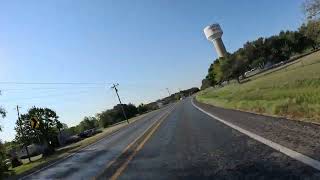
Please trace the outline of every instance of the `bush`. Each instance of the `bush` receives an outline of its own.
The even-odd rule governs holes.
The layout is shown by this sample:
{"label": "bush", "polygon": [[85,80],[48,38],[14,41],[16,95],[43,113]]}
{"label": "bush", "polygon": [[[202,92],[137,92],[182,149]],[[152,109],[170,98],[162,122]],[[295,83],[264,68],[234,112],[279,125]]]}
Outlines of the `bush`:
{"label": "bush", "polygon": [[7,177],[8,173],[8,168],[6,164],[5,165],[5,161],[7,158],[5,151],[5,149],[1,141],[0,144],[0,179],[5,179],[3,178]]}

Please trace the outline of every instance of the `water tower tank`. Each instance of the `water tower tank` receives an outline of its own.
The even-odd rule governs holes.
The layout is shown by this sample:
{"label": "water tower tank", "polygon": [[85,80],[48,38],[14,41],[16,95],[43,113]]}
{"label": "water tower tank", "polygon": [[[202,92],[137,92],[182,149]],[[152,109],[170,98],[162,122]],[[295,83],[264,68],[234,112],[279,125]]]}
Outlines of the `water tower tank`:
{"label": "water tower tank", "polygon": [[227,53],[225,47],[221,38],[223,33],[223,32],[219,24],[213,24],[204,28],[204,33],[206,37],[209,41],[213,42],[214,45],[216,50],[219,57],[224,57]]}

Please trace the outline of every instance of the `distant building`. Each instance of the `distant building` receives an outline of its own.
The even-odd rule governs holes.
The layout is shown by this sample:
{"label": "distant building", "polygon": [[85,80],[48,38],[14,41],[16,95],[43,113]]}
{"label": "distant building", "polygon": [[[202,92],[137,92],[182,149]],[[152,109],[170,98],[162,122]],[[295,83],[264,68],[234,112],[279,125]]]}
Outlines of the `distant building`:
{"label": "distant building", "polygon": [[[28,145],[28,151],[30,156],[38,155],[45,151],[46,146],[44,145],[30,144],[32,145]],[[21,147],[19,151],[18,149],[17,156],[21,159],[26,158],[27,156],[27,152],[25,147]]]}
{"label": "distant building", "polygon": [[160,109],[161,108],[163,107],[163,103],[159,101],[158,103],[157,101],[157,105]]}

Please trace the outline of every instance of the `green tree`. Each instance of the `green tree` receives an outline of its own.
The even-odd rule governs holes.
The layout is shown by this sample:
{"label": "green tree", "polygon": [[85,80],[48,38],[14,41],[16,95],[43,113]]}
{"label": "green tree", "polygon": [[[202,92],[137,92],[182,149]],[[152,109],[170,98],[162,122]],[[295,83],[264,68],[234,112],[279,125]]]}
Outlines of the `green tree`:
{"label": "green tree", "polygon": [[75,135],[80,133],[81,132],[79,128],[79,126],[72,126],[74,127],[70,127],[65,130],[69,135]]}
{"label": "green tree", "polygon": [[[0,106],[0,115],[3,119],[6,115],[6,112],[4,108]],[[0,90],[0,94],[1,96],[1,92]],[[1,127],[0,129],[1,131]]]}
{"label": "green tree", "polygon": [[207,78],[206,76],[206,78],[202,80],[201,89],[202,90],[203,90],[210,87],[211,86],[213,86],[217,84],[215,83],[216,84],[211,84],[209,80]]}
{"label": "green tree", "polygon": [[[97,114],[96,116],[101,127],[108,127],[108,126],[121,121],[125,120],[123,114],[122,109],[120,104],[118,104],[111,109],[103,111],[102,112]],[[133,117],[137,114],[139,113],[138,110],[138,108],[134,105],[130,103],[128,104],[123,104],[123,107],[125,111],[127,118],[129,118]]]}
{"label": "green tree", "polygon": [[299,32],[303,34],[305,34],[303,35],[309,39],[309,41],[308,43],[314,48],[312,49],[316,49],[317,47],[320,43],[320,20],[312,20],[307,23],[308,24],[304,24],[299,28]]}
{"label": "green tree", "polygon": [[232,62],[233,64],[232,56],[230,55],[225,56],[227,57],[221,58],[219,59],[220,69],[222,73],[222,79],[220,80],[224,81],[228,81],[232,79]]}
{"label": "green tree", "polygon": [[8,172],[8,167],[5,163],[5,161],[7,158],[5,148],[2,142],[0,140],[0,179],[3,179],[9,175]]}
{"label": "green tree", "polygon": [[6,115],[6,110],[5,112],[4,108],[0,107],[0,115],[3,119]]}
{"label": "green tree", "polygon": [[216,75],[214,71],[213,72],[214,64],[211,64],[208,70],[208,74],[206,78],[209,82],[211,86],[217,84],[216,78],[215,77]]}
{"label": "green tree", "polygon": [[134,104],[130,103],[129,104],[125,104],[124,107],[127,117],[129,118],[134,117],[137,113],[138,115],[138,110],[136,106]]}
{"label": "green tree", "polygon": [[218,84],[219,81],[216,80],[219,78],[215,77],[218,75],[214,74],[217,72],[214,71],[214,67],[217,62],[218,64],[218,60],[215,60],[214,63],[211,64],[208,70],[208,73],[206,77],[202,81],[201,90],[202,88],[202,90],[214,85]]}
{"label": "green tree", "polygon": [[[6,158],[7,160],[7,154],[6,156],[7,149],[5,145],[3,144],[1,140],[0,141],[0,179],[4,179],[5,178],[9,175],[8,167],[5,163]],[[4,108],[0,106],[0,116],[1,118],[5,118],[6,116],[6,112]],[[0,127],[0,131],[2,131],[1,126]],[[1,92],[0,90],[0,94],[1,96]]]}
{"label": "green tree", "polygon": [[248,58],[246,57],[244,49],[241,48],[233,54],[229,56],[231,67],[231,76],[233,79],[237,79],[238,83],[240,83],[240,77],[244,78],[244,75],[245,73],[248,69]]}
{"label": "green tree", "polygon": [[258,67],[262,69],[264,67],[268,60],[268,55],[271,53],[269,48],[267,46],[267,39],[259,37],[257,40],[250,42],[245,43],[243,47],[243,50],[248,61],[248,65],[251,69],[256,68]]}
{"label": "green tree", "polygon": [[223,73],[220,66],[220,61],[218,60],[216,60],[213,65],[212,73],[215,74],[214,79],[217,84],[221,85],[221,84],[223,81]]}
{"label": "green tree", "polygon": [[84,117],[84,119],[80,122],[79,127],[80,132],[90,129],[92,129],[98,127],[99,125],[97,118],[93,117]]}
{"label": "green tree", "polygon": [[99,125],[101,127],[105,128],[113,124],[114,122],[112,116],[107,112],[111,112],[109,111],[104,111],[101,113],[99,113],[96,115],[98,119]]}
{"label": "green tree", "polygon": [[148,111],[148,107],[142,103],[137,107],[138,114],[139,113],[140,114],[144,113]]}
{"label": "green tree", "polygon": [[[24,144],[39,143],[45,144],[48,148],[45,154],[46,155],[51,153],[54,152],[54,148],[59,145],[58,144],[57,136],[58,134],[58,128],[61,124],[61,122],[57,119],[59,118],[56,113],[56,112],[48,108],[42,108],[32,107],[26,114],[22,114],[20,118],[21,122],[17,120],[15,129],[17,133],[16,138],[17,141]],[[40,124],[38,129],[34,129],[31,127],[30,118],[35,117],[39,120]],[[22,133],[20,129],[20,128],[20,124],[22,128]]]}
{"label": "green tree", "polygon": [[[8,174],[7,175],[8,169],[8,168],[5,163],[6,155],[6,153],[5,148],[3,144],[0,139],[0,179],[4,179]],[[3,119],[6,115],[6,110],[5,112],[4,108],[0,107],[0,114]],[[0,130],[1,132],[1,128],[0,126]],[[0,94],[1,96],[1,91]]]}

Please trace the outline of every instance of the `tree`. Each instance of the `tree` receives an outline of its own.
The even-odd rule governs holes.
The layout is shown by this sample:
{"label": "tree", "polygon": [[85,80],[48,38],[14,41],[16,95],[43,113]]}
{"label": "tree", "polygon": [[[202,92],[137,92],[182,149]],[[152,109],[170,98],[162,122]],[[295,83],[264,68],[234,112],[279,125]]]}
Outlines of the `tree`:
{"label": "tree", "polygon": [[124,105],[124,109],[127,116],[127,118],[129,118],[134,117],[137,113],[138,115],[138,110],[136,106],[134,104],[130,103],[129,104],[125,105],[127,104]]}
{"label": "tree", "polygon": [[210,85],[215,85],[217,82],[215,78],[216,75],[214,71],[213,72],[214,64],[211,64],[208,70],[208,74],[206,78],[208,81]]}
{"label": "tree", "polygon": [[309,45],[310,43],[314,50],[320,43],[320,20],[312,20],[307,23],[308,24],[304,24],[299,28],[299,32],[303,34],[307,39],[307,42]]}
{"label": "tree", "polygon": [[105,128],[113,124],[114,122],[112,116],[107,112],[109,111],[105,111],[96,115],[98,119],[99,125],[101,127]]}
{"label": "tree", "polygon": [[259,67],[259,68],[263,69],[265,65],[268,60],[268,55],[270,55],[270,50],[267,45],[267,43],[268,39],[260,37],[257,40],[250,42],[245,43],[242,49],[243,49],[244,53],[248,61],[248,67],[251,69]]}
{"label": "tree", "polygon": [[[204,77],[206,78],[202,80],[201,90],[202,88],[202,90],[208,88],[208,87],[216,85],[218,83],[217,80],[216,73],[215,75],[214,68],[214,64],[215,63],[211,64],[208,70],[208,73],[206,77]],[[216,63],[219,61],[217,60],[213,61]]]}
{"label": "tree", "polygon": [[6,155],[5,148],[2,142],[0,140],[0,179],[6,179],[4,178],[8,176],[8,168],[6,164],[5,165],[5,160],[7,159]]}
{"label": "tree", "polygon": [[[5,163],[6,155],[5,148],[0,139],[0,179],[4,179],[6,177],[8,170],[8,168],[6,164]],[[6,115],[6,112],[0,105],[0,115],[3,119]],[[0,94],[1,96],[1,92],[0,90]],[[1,132],[1,128],[0,126],[0,130]]]}
{"label": "tree", "polygon": [[[29,109],[28,113],[24,114],[22,114],[20,118],[21,122],[17,120],[15,129],[17,133],[16,138],[17,141],[23,143],[23,144],[40,143],[45,144],[48,148],[46,152],[45,151],[45,155],[49,154],[53,152],[55,147],[59,145],[58,142],[57,138],[58,132],[58,128],[61,127],[61,122],[57,119],[59,118],[56,113],[56,112],[48,108],[40,108],[34,107],[30,109]],[[35,117],[39,120],[40,124],[38,129],[34,129],[31,127],[30,118]],[[22,131],[22,133],[20,129],[20,125],[21,125]]]}
{"label": "tree", "polygon": [[[107,127],[112,124],[125,120],[123,114],[122,109],[120,104],[118,104],[111,109],[103,111],[102,112],[97,114],[96,116],[98,120],[100,127]],[[133,117],[137,114],[139,113],[138,108],[134,105],[130,103],[128,104],[123,104],[123,107],[125,111],[127,118],[129,118]]]}
{"label": "tree", "polygon": [[[207,76],[206,78],[202,80],[201,89],[202,90],[203,90],[210,87],[211,85],[212,87],[212,85],[208,79],[207,80]],[[213,85],[215,85],[214,83]]]}
{"label": "tree", "polygon": [[302,4],[303,10],[308,20],[309,19],[314,19],[319,17],[320,11],[320,0],[304,0],[306,1]]}
{"label": "tree", "polygon": [[217,84],[221,85],[221,84],[223,81],[223,73],[220,66],[220,61],[218,60],[216,60],[213,65],[212,73],[215,74],[214,79]]}
{"label": "tree", "polygon": [[0,107],[0,115],[3,119],[6,115],[6,110],[5,112],[4,108]]}
{"label": "tree", "polygon": [[[6,115],[6,112],[4,108],[0,106],[0,115],[3,119]],[[1,92],[0,90],[0,94],[1,96]],[[1,129],[0,128],[0,130],[1,130]]]}
{"label": "tree", "polygon": [[79,126],[72,126],[74,127],[70,127],[65,130],[69,135],[75,135],[80,133]]}
{"label": "tree", "polygon": [[240,77],[244,78],[244,75],[245,73],[248,69],[248,58],[246,57],[244,49],[241,48],[233,54],[229,56],[230,61],[231,65],[231,76],[233,79],[237,79],[238,83],[240,83]]}
{"label": "tree", "polygon": [[148,111],[148,107],[142,103],[137,107],[138,114],[139,113],[140,114],[144,113]]}
{"label": "tree", "polygon": [[84,117],[84,119],[80,122],[79,127],[80,132],[82,132],[86,130],[95,128],[99,126],[98,123],[98,122],[97,118],[93,117]]}
{"label": "tree", "polygon": [[219,58],[220,69],[222,73],[221,76],[222,74],[222,79],[220,80],[224,81],[228,81],[232,79],[232,57],[231,55],[227,55],[227,56],[223,58]]}

